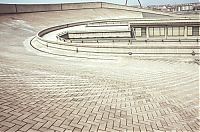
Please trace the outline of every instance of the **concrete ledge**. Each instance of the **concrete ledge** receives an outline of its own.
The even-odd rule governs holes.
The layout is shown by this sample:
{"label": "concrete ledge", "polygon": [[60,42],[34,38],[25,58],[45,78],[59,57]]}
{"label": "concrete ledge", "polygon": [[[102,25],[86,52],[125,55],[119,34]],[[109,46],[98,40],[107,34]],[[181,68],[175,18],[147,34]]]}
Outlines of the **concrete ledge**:
{"label": "concrete ledge", "polygon": [[119,56],[124,56],[134,55],[132,56],[139,55],[141,56],[146,55],[156,56],[159,55],[164,55],[183,56],[192,56],[192,52],[196,53],[194,54],[198,56],[199,56],[199,48],[197,47],[189,47],[181,49],[177,48],[179,47],[169,48],[156,47],[142,48],[138,48],[134,47],[130,48],[125,48],[121,47],[119,48],[107,47],[109,48],[101,47],[90,47],[74,45],[56,45],[52,43],[46,43],[42,41],[38,40],[34,40],[34,42],[30,44],[37,46],[35,48],[40,50],[41,51],[49,52],[54,54],[61,55],[73,55],[80,56],[84,55],[85,57],[89,56],[98,55]]}

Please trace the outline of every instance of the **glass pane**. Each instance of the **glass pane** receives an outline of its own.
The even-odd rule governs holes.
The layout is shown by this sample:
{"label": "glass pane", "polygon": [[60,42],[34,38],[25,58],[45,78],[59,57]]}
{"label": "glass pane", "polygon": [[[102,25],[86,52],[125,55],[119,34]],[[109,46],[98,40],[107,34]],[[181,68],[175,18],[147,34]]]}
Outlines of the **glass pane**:
{"label": "glass pane", "polygon": [[153,29],[154,28],[149,28],[149,36],[154,36]]}
{"label": "glass pane", "polygon": [[165,34],[165,29],[164,28],[160,28],[160,36],[164,36]]}
{"label": "glass pane", "polygon": [[141,36],[141,28],[136,28],[136,36]]}
{"label": "glass pane", "polygon": [[141,33],[142,37],[146,37],[146,28],[144,27],[142,28],[141,29]]}
{"label": "glass pane", "polygon": [[192,27],[187,27],[187,35],[192,36]]}
{"label": "glass pane", "polygon": [[180,27],[179,30],[180,30],[179,34],[180,36],[184,36],[184,27]]}
{"label": "glass pane", "polygon": [[167,29],[169,30],[167,30],[168,36],[172,36],[172,27],[168,27]]}
{"label": "glass pane", "polygon": [[160,33],[159,28],[154,28],[154,36],[160,36]]}
{"label": "glass pane", "polygon": [[199,34],[199,27],[198,26],[194,26],[193,28],[192,26],[192,35],[194,36],[198,36]]}
{"label": "glass pane", "polygon": [[179,27],[173,27],[173,36],[178,36],[179,34]]}

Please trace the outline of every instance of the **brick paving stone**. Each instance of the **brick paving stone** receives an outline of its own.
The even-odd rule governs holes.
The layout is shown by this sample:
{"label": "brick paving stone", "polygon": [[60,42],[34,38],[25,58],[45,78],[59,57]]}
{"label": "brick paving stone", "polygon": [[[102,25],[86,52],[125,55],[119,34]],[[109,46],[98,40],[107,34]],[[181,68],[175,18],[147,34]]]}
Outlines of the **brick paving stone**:
{"label": "brick paving stone", "polygon": [[143,125],[140,125],[140,129],[142,132],[146,132],[147,131],[145,125],[141,124]]}
{"label": "brick paving stone", "polygon": [[23,120],[32,114],[30,113],[26,113],[21,116],[16,119],[20,120]]}
{"label": "brick paving stone", "polygon": [[49,113],[41,113],[41,114],[36,117],[43,119],[41,118],[43,118]]}
{"label": "brick paving stone", "polygon": [[33,120],[26,118],[28,119],[24,119],[23,122],[31,124],[36,124],[37,122]]}
{"label": "brick paving stone", "polygon": [[12,123],[23,126],[26,124],[25,122],[17,120],[14,120],[10,122],[12,122]]}
{"label": "brick paving stone", "polygon": [[70,126],[81,129],[83,128],[83,126],[79,124],[74,123],[70,123]]}
{"label": "brick paving stone", "polygon": [[127,130],[120,127],[113,127],[114,130],[121,131],[123,132]]}
{"label": "brick paving stone", "polygon": [[42,126],[39,130],[43,132],[54,132],[56,131],[43,127]]}
{"label": "brick paving stone", "polygon": [[15,124],[9,122],[3,121],[1,122],[0,123],[1,125],[9,127],[9,128],[14,126]]}
{"label": "brick paving stone", "polygon": [[110,128],[106,128],[106,131],[109,132],[118,132],[120,131]]}
{"label": "brick paving stone", "polygon": [[109,128],[113,128],[114,124],[114,121],[112,120],[108,120],[107,125],[106,127]]}
{"label": "brick paving stone", "polygon": [[32,127],[32,128],[36,130],[40,129],[44,124],[44,123],[39,122]]}
{"label": "brick paving stone", "polygon": [[60,116],[64,115],[62,114],[65,113],[65,110],[59,110],[59,112],[55,115]]}
{"label": "brick paving stone", "polygon": [[32,129],[30,129],[26,132],[40,132],[40,131]]}
{"label": "brick paving stone", "polygon": [[152,127],[150,126],[152,125],[145,125],[147,131],[153,131]]}
{"label": "brick paving stone", "polygon": [[14,116],[11,116],[5,120],[8,122],[9,122],[17,118],[17,116],[13,115]]}
{"label": "brick paving stone", "polygon": [[140,127],[138,126],[134,126],[133,130],[134,132],[138,132],[141,131]]}
{"label": "brick paving stone", "polygon": [[60,126],[63,122],[63,120],[58,120],[52,125],[56,126]]}
{"label": "brick paving stone", "polygon": [[59,127],[66,129],[65,131],[70,130],[68,131],[73,131],[74,129],[74,127],[66,125],[62,125]]}
{"label": "brick paving stone", "polygon": [[57,120],[63,121],[67,118],[63,117],[57,116],[53,116],[53,118]]}
{"label": "brick paving stone", "polygon": [[81,132],[83,130],[79,128],[74,128],[73,132]]}
{"label": "brick paving stone", "polygon": [[84,126],[82,130],[83,132],[87,132],[91,130],[89,129],[92,127]]}
{"label": "brick paving stone", "polygon": [[0,121],[2,121],[6,119],[6,117],[2,116],[0,116]]}
{"label": "brick paving stone", "polygon": [[11,128],[6,131],[8,132],[14,132],[20,129],[22,126],[18,125],[16,125]]}
{"label": "brick paving stone", "polygon": [[63,128],[55,126],[51,126],[50,129],[61,132],[64,132],[66,130]]}
{"label": "brick paving stone", "polygon": [[32,119],[35,121],[44,123],[48,121],[47,120],[36,117],[37,118]]}
{"label": "brick paving stone", "polygon": [[95,125],[92,125],[90,131],[92,132],[96,132],[97,131],[99,126]]}
{"label": "brick paving stone", "polygon": [[100,122],[99,129],[102,130],[106,130],[107,124],[107,122]]}
{"label": "brick paving stone", "polygon": [[1,126],[0,128],[0,132],[1,130],[3,132],[8,130],[10,128],[6,126]]}
{"label": "brick paving stone", "polygon": [[114,127],[120,127],[120,120],[114,120]]}
{"label": "brick paving stone", "polygon": [[42,126],[44,127],[49,128],[53,125],[51,124],[54,124],[54,121],[49,121]]}
{"label": "brick paving stone", "polygon": [[73,132],[73,130],[65,130],[65,132]]}
{"label": "brick paving stone", "polygon": [[31,124],[27,124],[25,125],[21,128],[20,129],[20,130],[25,132],[29,130],[33,125]]}
{"label": "brick paving stone", "polygon": [[120,126],[126,126],[127,124],[127,123],[126,119],[122,118],[120,120]]}

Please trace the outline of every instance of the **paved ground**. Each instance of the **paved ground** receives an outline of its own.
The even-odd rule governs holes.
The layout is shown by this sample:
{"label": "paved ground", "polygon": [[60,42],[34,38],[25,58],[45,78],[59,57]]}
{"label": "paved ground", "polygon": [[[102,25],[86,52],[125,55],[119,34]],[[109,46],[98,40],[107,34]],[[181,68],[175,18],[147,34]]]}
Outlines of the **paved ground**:
{"label": "paved ground", "polygon": [[[74,131],[137,131],[170,131],[174,130],[181,131],[198,131],[200,126],[199,115],[199,65],[185,59],[177,60],[171,58],[151,59],[126,57],[113,61],[69,59],[57,58],[36,55],[28,51],[23,45],[23,41],[29,37],[35,35],[36,32],[43,27],[56,25],[63,22],[63,17],[59,17],[56,13],[41,13],[33,14],[29,13],[16,15],[0,16],[0,117],[0,132],[8,131],[12,132],[19,131],[29,132]],[[95,11],[90,14],[91,10],[85,10],[88,14],[75,18],[76,15],[84,11],[74,11],[62,13],[69,21],[73,21],[83,19],[88,15],[92,19],[96,18]],[[186,59],[192,60],[190,57]]]}

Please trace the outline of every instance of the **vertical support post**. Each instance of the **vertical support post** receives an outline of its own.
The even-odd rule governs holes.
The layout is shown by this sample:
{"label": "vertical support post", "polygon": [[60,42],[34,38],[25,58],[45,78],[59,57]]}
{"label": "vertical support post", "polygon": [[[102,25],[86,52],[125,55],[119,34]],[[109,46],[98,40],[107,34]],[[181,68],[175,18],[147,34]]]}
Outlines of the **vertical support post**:
{"label": "vertical support post", "polygon": [[63,10],[62,6],[62,2],[60,5],[61,10],[60,8],[61,12]]}
{"label": "vertical support post", "polygon": [[147,26],[146,29],[146,38],[149,39],[149,26]]}
{"label": "vertical support post", "polygon": [[16,13],[18,13],[17,6],[17,4],[15,4],[15,9]]}
{"label": "vertical support post", "polygon": [[167,35],[168,31],[167,32],[168,28],[167,26],[164,27],[165,33],[165,39],[167,39]]}
{"label": "vertical support post", "polygon": [[127,7],[128,1],[129,0],[126,0],[125,6],[126,5]]}

